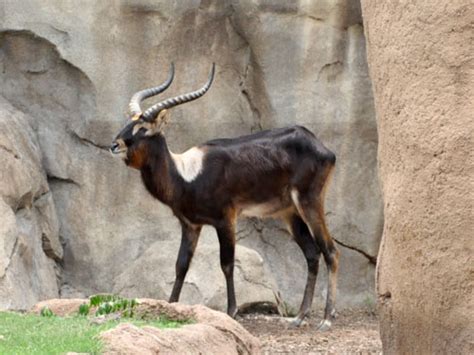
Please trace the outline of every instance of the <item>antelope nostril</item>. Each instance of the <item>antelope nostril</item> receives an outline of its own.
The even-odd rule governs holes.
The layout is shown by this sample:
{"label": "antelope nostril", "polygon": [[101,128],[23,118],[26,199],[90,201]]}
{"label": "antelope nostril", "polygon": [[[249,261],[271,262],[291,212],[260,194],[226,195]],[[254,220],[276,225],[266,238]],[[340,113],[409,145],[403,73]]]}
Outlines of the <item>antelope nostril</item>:
{"label": "antelope nostril", "polygon": [[119,144],[115,142],[113,142],[110,148],[111,151],[114,151],[118,149],[119,148]]}

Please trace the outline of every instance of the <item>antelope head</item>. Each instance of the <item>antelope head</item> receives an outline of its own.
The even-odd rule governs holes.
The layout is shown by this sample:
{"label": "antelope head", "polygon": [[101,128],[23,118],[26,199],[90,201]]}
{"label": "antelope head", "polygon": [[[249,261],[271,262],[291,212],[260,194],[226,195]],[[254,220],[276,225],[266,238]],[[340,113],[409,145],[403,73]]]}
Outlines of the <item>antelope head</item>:
{"label": "antelope head", "polygon": [[211,85],[214,77],[215,69],[215,64],[213,64],[207,82],[201,89],[164,100],[150,107],[143,112],[139,104],[147,98],[157,95],[167,89],[170,85],[174,77],[174,65],[172,64],[170,68],[170,72],[167,80],[159,86],[143,90],[138,92],[133,95],[129,104],[129,120],[125,126],[117,135],[111,145],[110,150],[113,155],[120,157],[124,160],[126,164],[139,169],[143,160],[146,155],[146,140],[161,134],[168,119],[168,110],[181,104],[195,100],[202,96],[207,92]]}

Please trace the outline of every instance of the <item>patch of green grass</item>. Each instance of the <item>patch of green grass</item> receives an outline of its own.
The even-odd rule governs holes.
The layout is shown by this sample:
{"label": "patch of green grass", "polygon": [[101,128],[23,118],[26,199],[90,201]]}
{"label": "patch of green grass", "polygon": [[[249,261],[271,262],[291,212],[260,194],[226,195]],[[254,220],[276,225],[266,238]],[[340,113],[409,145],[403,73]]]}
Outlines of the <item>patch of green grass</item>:
{"label": "patch of green grass", "polygon": [[[83,353],[100,354],[102,346],[98,337],[99,333],[117,326],[121,321],[109,321],[101,325],[91,324],[87,317],[79,316],[70,317],[42,316],[9,312],[0,312],[0,354],[14,355],[19,354],[63,354],[69,351]],[[147,325],[161,328],[176,328],[186,323],[161,319],[148,321],[126,318],[121,322],[129,322],[141,327]]]}

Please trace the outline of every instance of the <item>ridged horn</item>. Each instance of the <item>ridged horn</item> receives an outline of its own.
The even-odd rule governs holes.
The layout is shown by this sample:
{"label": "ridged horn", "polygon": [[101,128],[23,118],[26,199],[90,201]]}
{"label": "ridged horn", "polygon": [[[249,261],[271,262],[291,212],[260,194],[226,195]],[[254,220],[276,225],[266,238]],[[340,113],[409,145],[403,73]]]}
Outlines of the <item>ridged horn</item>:
{"label": "ridged horn", "polygon": [[135,93],[132,97],[129,104],[129,111],[131,119],[138,118],[142,113],[141,106],[140,108],[140,103],[147,98],[154,96],[162,92],[168,88],[171,84],[173,80],[175,71],[174,64],[175,63],[171,63],[169,73],[167,80],[158,86],[142,90]]}
{"label": "ridged horn", "polygon": [[171,98],[160,102],[154,105],[149,108],[142,114],[142,118],[146,121],[151,122],[157,117],[159,112],[165,109],[168,109],[181,104],[195,100],[202,96],[207,92],[211,85],[214,77],[215,69],[215,63],[213,63],[208,79],[207,83],[203,87],[198,90],[188,93]]}

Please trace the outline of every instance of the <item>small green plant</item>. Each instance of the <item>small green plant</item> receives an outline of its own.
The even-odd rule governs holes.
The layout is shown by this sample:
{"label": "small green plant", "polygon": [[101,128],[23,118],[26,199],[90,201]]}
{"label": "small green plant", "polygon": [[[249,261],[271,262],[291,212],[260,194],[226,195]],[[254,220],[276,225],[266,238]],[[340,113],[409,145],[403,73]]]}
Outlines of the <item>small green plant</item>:
{"label": "small green plant", "polygon": [[49,307],[46,306],[41,309],[40,314],[43,317],[50,317],[54,316],[54,314]]}
{"label": "small green plant", "polygon": [[89,304],[84,303],[79,306],[79,310],[78,311],[79,315],[86,316],[89,314],[90,308]]}
{"label": "small green plant", "polygon": [[89,302],[90,306],[95,307],[96,307],[103,303],[113,301],[117,298],[118,298],[118,296],[110,294],[96,294],[98,295],[94,295],[89,298]]}
{"label": "small green plant", "polygon": [[121,312],[123,317],[133,317],[133,309],[138,305],[138,301],[135,299],[128,299],[115,295],[105,294],[93,295],[95,296],[90,297],[89,308],[86,313],[88,314],[91,307],[97,307],[95,315],[97,316],[110,314],[112,313]]}

